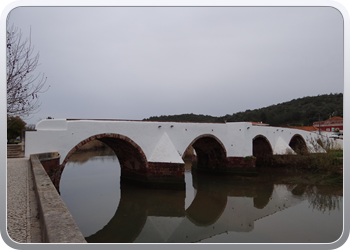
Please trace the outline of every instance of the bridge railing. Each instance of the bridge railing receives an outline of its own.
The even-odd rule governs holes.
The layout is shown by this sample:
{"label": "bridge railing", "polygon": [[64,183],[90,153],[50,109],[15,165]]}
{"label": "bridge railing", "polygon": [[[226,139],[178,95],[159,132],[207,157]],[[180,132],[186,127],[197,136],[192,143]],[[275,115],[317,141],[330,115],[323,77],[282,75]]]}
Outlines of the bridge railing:
{"label": "bridge railing", "polygon": [[42,233],[43,242],[52,243],[87,243],[75,222],[72,216],[60,196],[46,172],[39,159],[47,159],[51,155],[55,157],[56,153],[45,153],[43,154],[34,154],[30,156],[31,168],[33,175],[34,186],[38,205],[39,215]]}

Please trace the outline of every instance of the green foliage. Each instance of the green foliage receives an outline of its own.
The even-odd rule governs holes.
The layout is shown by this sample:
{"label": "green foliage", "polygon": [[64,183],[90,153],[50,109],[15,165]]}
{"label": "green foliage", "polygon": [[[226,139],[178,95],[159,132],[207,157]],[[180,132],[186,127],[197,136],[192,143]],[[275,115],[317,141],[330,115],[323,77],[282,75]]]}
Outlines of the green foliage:
{"label": "green foliage", "polygon": [[17,116],[15,117],[11,116],[7,116],[7,140],[14,139],[19,136],[21,136],[22,130],[24,130],[26,125],[26,124],[21,118]]}
{"label": "green foliage", "polygon": [[296,169],[305,170],[316,173],[319,172],[323,172],[337,173],[342,171],[341,168],[343,163],[342,159],[338,157],[332,152],[328,152],[326,153],[319,153],[303,155],[275,155],[273,158],[273,162],[274,166],[278,166],[280,168],[284,167],[296,170]]}
{"label": "green foliage", "polygon": [[242,122],[247,121],[262,122],[270,124],[272,126],[289,126],[297,124],[301,126],[310,126],[319,119],[324,120],[328,119],[332,115],[343,117],[343,93],[337,94],[321,95],[310,97],[305,97],[291,100],[291,101],[253,110],[247,110],[243,112],[238,112],[231,115],[228,114],[221,117],[216,117],[208,115],[185,114],[168,116],[164,115],[158,117],[154,116],[143,120],[156,121],[201,122]]}
{"label": "green foliage", "polygon": [[253,156],[247,156],[244,158],[244,162],[246,162],[254,160],[256,158]]}
{"label": "green foliage", "polygon": [[212,116],[206,115],[201,115],[203,114],[198,115],[191,113],[191,114],[171,115],[168,116],[164,115],[158,117],[156,116],[152,116],[149,118],[143,120],[154,121],[177,121],[196,122],[217,122],[216,120],[217,118]]}
{"label": "green foliage", "polygon": [[337,150],[333,150],[332,153],[333,153],[335,157],[343,157],[343,149],[339,149]]}

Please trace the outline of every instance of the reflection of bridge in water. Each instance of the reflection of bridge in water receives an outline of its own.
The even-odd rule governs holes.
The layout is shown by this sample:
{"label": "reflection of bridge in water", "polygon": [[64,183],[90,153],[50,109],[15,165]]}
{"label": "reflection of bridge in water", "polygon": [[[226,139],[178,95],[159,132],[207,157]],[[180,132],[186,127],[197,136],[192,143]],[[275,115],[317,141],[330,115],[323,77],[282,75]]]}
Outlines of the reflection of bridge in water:
{"label": "reflection of bridge in water", "polygon": [[153,242],[162,243],[197,242],[213,236],[230,232],[248,232],[253,230],[255,221],[298,204],[304,200],[301,195],[295,195],[283,185],[276,185],[265,182],[257,185],[253,185],[231,182],[224,178],[216,181],[215,185],[210,182],[210,178],[198,177],[194,174],[194,186],[197,191],[194,199],[189,207],[185,210],[185,192],[177,190],[141,190],[133,186],[122,186],[119,206],[114,216],[105,227],[93,235],[86,238],[88,242],[102,242],[106,243],[119,242],[149,243]]}
{"label": "reflection of bridge in water", "polygon": [[[253,230],[255,221],[257,220],[298,204],[302,201],[300,197],[296,197],[286,193],[285,192],[282,187],[275,187],[269,202],[264,208],[256,208],[253,197],[227,197],[226,205],[219,218],[210,225],[202,226],[196,225],[196,221],[186,213],[186,217],[180,220],[174,220],[171,218],[148,217],[144,227],[149,229],[143,231],[134,242],[150,242],[149,238],[154,242],[183,242],[185,243],[196,242],[221,234],[229,232],[248,232]],[[173,230],[169,229],[166,229],[168,225],[173,225]]]}

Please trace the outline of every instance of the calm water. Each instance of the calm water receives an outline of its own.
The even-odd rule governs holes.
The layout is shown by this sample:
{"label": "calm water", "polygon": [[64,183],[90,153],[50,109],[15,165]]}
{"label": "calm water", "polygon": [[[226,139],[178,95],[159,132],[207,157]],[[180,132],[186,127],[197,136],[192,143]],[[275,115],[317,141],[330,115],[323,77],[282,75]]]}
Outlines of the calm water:
{"label": "calm water", "polygon": [[198,242],[206,243],[330,243],[335,241],[341,236],[343,227],[343,204],[342,189],[322,186],[306,186],[285,184],[279,181],[285,173],[270,173],[260,177],[247,179],[191,173],[189,164],[185,173],[186,190],[182,191],[166,190],[154,190],[144,189],[132,186],[120,185],[120,166],[116,156],[101,152],[93,152],[73,155],[63,172],[60,185],[61,196],[83,234],[88,242],[93,242],[176,243]]}

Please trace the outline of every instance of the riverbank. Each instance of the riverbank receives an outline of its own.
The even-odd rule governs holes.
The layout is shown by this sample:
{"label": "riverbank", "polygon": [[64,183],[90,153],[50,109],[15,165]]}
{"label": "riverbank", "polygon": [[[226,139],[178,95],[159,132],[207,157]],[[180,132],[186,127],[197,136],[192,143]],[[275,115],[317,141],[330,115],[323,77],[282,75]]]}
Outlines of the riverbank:
{"label": "riverbank", "polygon": [[306,171],[299,171],[298,174],[287,177],[286,176],[283,180],[284,183],[293,184],[313,185],[334,186],[342,186],[343,184],[343,175],[342,171],[337,172],[329,171],[314,172]]}
{"label": "riverbank", "polygon": [[295,184],[316,185],[339,186],[343,186],[343,150],[329,150],[328,148],[327,153],[313,153],[311,154],[307,153],[295,155],[290,154],[284,155],[274,155],[274,156],[265,158],[264,161],[257,162],[257,168],[258,172],[270,171],[272,173],[280,171],[287,172],[289,176],[282,179],[286,183]]}

